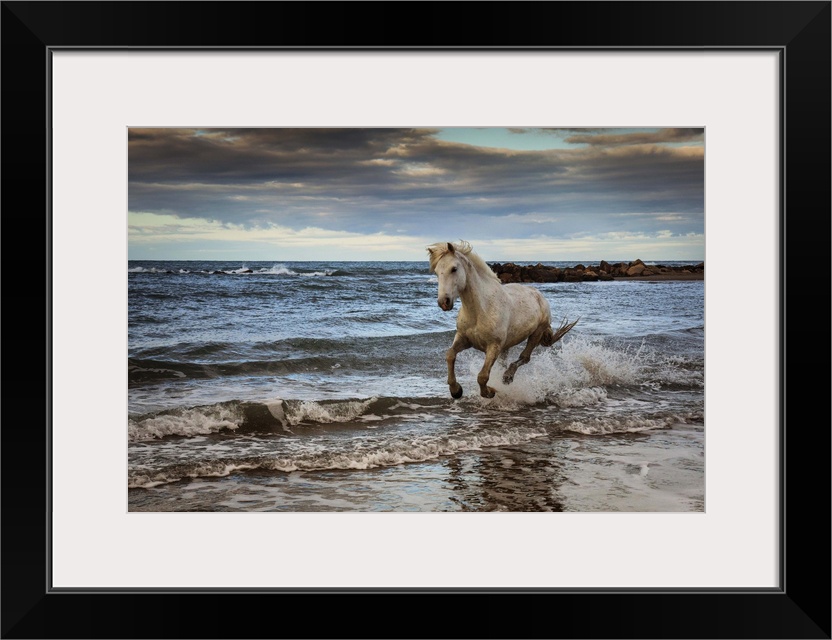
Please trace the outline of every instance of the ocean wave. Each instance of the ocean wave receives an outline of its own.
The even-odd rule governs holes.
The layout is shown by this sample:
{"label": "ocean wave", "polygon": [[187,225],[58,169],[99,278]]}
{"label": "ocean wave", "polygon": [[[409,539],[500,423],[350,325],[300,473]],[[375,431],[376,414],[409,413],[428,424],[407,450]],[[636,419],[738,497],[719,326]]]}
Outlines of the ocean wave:
{"label": "ocean wave", "polygon": [[245,344],[225,341],[180,344],[137,350],[128,360],[128,379],[131,384],[142,384],[177,378],[200,379],[247,375],[271,376],[326,371],[338,368],[344,371],[374,371],[383,376],[385,371],[396,372],[425,364],[423,356],[426,349],[444,353],[453,336],[453,331],[414,331],[397,335],[367,336],[336,338],[288,338],[283,340]]}
{"label": "ocean wave", "polygon": [[184,379],[198,380],[236,377],[241,376],[271,377],[310,373],[319,374],[342,369],[349,372],[367,372],[378,371],[381,364],[378,360],[359,357],[355,355],[334,354],[330,356],[322,356],[308,355],[289,358],[281,357],[265,360],[247,360],[232,362],[201,363],[146,360],[131,360],[128,366],[128,380],[131,385],[138,386],[146,384],[154,384],[165,380]]}
{"label": "ocean wave", "polygon": [[446,407],[451,400],[423,398],[372,397],[367,399],[325,400],[320,401],[272,399],[260,402],[250,402],[236,400],[204,406],[172,409],[133,417],[128,420],[128,440],[134,442],[156,440],[172,436],[185,437],[201,436],[224,431],[230,431],[242,434],[262,433],[277,434],[290,432],[291,428],[306,425],[322,425],[343,423],[363,423]]}
{"label": "ocean wave", "polygon": [[233,402],[209,406],[178,409],[128,420],[128,441],[152,440],[172,436],[189,437],[212,434],[224,429],[237,430],[245,421],[245,414],[241,403]]}
{"label": "ocean wave", "polygon": [[128,380],[133,381],[143,381],[176,378],[184,378],[188,375],[179,369],[173,368],[169,366],[154,366],[147,364],[143,366],[136,363],[128,362]]}
{"label": "ocean wave", "polygon": [[270,267],[262,267],[250,268],[247,264],[243,264],[238,268],[196,269],[180,268],[176,269],[145,266],[138,266],[128,267],[128,273],[135,274],[170,274],[185,275],[189,274],[206,275],[265,275],[311,277],[346,276],[351,273],[339,268],[322,269],[307,271],[302,270],[298,271],[281,264],[276,264]]}
{"label": "ocean wave", "polygon": [[165,268],[149,267],[136,266],[134,267],[128,267],[128,273],[142,273],[165,274],[171,274],[176,273],[174,270]]}
{"label": "ocean wave", "polygon": [[[543,394],[530,385],[516,384],[504,388],[492,399],[483,398],[477,393],[471,393],[458,400],[452,400],[449,396],[425,397],[376,396],[361,398],[315,400],[274,398],[262,401],[233,400],[204,406],[176,408],[130,417],[128,421],[128,439],[133,442],[158,440],[162,438],[203,436],[220,432],[243,435],[258,434],[278,435],[303,433],[302,428],[310,426],[342,425],[346,428],[366,429],[368,424],[404,417],[459,414],[466,413],[488,422],[504,420],[506,414],[513,416],[523,410],[579,409],[604,404],[608,399],[608,391],[602,387],[562,388],[556,392],[547,389]],[[595,431],[604,430],[593,425]],[[558,419],[555,413],[551,419]]]}
{"label": "ocean wave", "polygon": [[683,421],[677,415],[646,417],[648,416],[615,416],[594,417],[590,419],[568,422],[562,430],[585,435],[606,435],[626,433],[636,433],[659,429],[664,429]]}
{"label": "ocean wave", "polygon": [[225,273],[234,274],[252,274],[267,275],[290,276],[313,277],[340,275],[348,275],[347,273],[338,269],[327,269],[307,271],[297,271],[290,268],[283,264],[276,264],[268,268],[262,267],[255,269],[251,269],[244,265],[240,269],[231,271],[225,271]]}
{"label": "ocean wave", "polygon": [[207,477],[224,477],[236,472],[250,470],[264,470],[282,472],[330,470],[362,470],[422,462],[456,454],[460,452],[480,450],[489,447],[516,446],[545,435],[545,430],[538,428],[511,428],[502,430],[483,431],[458,435],[428,436],[354,445],[347,450],[317,449],[284,454],[251,456],[231,456],[183,463],[178,462],[153,470],[141,468],[131,470],[128,475],[128,488],[148,488],[188,478]]}

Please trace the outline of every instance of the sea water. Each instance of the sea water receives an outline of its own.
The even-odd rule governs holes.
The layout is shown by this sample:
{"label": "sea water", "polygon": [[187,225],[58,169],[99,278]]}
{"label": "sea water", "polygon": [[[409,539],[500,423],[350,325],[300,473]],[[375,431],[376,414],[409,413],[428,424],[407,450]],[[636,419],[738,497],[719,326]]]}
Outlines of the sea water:
{"label": "sea water", "polygon": [[704,511],[704,281],[628,281],[534,284],[551,304],[554,325],[580,318],[575,328],[551,348],[538,347],[510,385],[502,384],[502,371],[520,353],[520,344],[494,366],[489,384],[498,391],[492,400],[480,397],[476,380],[484,355],[472,348],[459,354],[455,370],[465,395],[454,401],[447,390],[445,353],[453,341],[457,309],[445,313],[436,305],[437,281],[423,262],[260,262],[129,261],[128,268],[128,411],[126,427],[128,501],[130,511]]}

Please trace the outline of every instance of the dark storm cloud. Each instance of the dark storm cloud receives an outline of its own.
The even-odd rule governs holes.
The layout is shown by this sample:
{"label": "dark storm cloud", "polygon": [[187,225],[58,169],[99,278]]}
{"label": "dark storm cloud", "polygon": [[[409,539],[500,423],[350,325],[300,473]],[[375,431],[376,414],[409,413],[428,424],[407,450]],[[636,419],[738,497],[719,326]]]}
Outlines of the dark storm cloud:
{"label": "dark storm cloud", "polygon": [[512,129],[512,133],[527,133],[537,131],[553,134],[561,134],[573,132],[588,133],[607,131],[607,128],[594,128],[590,127],[572,128],[559,128],[543,127],[541,128],[535,128],[531,129],[527,128],[517,129]]}
{"label": "dark storm cloud", "polygon": [[256,181],[308,175],[311,171],[322,172],[342,171],[342,165],[361,161],[375,156],[398,144],[409,144],[415,139],[432,134],[429,130],[416,133],[411,130],[383,129],[375,130],[347,129],[157,129],[153,130],[131,130],[129,139],[130,181],[171,182],[185,180],[217,182]]}
{"label": "dark storm cloud", "polygon": [[644,144],[652,144],[673,143],[701,141],[705,130],[701,128],[665,128],[650,132],[638,132],[621,134],[601,135],[577,135],[566,138],[566,142],[574,144],[587,144],[595,146],[610,146]]}
{"label": "dark storm cloud", "polygon": [[[658,130],[654,133],[610,134],[585,129],[567,139],[586,146],[538,151],[499,149],[438,140],[435,129],[277,129],[130,129],[129,133],[129,209],[135,212],[166,213],[182,218],[202,218],[254,228],[279,225],[297,229],[312,226],[371,234],[391,225],[410,231],[454,219],[547,214],[576,217],[566,225],[577,229],[592,216],[633,211],[690,213],[690,227],[701,232],[704,197],[702,129]],[[698,146],[675,148],[665,143],[697,142]],[[611,217],[607,227],[613,229],[626,223]]]}

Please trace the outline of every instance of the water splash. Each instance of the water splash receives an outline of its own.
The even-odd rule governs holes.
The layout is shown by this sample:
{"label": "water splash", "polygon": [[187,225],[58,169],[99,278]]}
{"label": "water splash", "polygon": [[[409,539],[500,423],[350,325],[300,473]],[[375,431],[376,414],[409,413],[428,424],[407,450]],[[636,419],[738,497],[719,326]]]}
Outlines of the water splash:
{"label": "water splash", "polygon": [[[512,384],[507,385],[502,382],[502,377],[508,365],[516,358],[519,351],[513,350],[505,362],[497,361],[492,369],[489,384],[497,393],[492,400],[473,400],[492,408],[510,410],[519,406],[547,403],[567,407],[586,406],[603,402],[606,398],[608,387],[646,387],[657,388],[670,384],[703,385],[703,372],[690,361],[679,356],[669,357],[654,351],[643,342],[637,346],[614,346],[605,341],[592,340],[583,336],[564,340],[549,349],[539,347],[534,351],[528,364],[519,368]],[[476,377],[482,365],[483,354],[472,349],[461,353],[457,361],[457,372],[467,394],[479,399]]]}

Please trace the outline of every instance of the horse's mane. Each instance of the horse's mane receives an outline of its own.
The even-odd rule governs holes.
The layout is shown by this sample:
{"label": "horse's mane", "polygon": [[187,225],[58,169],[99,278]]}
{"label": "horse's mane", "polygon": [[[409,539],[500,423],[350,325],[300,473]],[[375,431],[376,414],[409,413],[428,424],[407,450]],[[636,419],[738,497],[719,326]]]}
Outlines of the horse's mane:
{"label": "horse's mane", "polygon": [[[472,246],[467,241],[462,240],[452,243],[455,251],[468,258],[472,265],[482,277],[491,278],[499,282],[499,278],[485,261],[477,254],[472,250]],[[449,252],[448,246],[448,242],[440,242],[428,246],[430,272],[435,272],[435,268],[440,259]]]}

